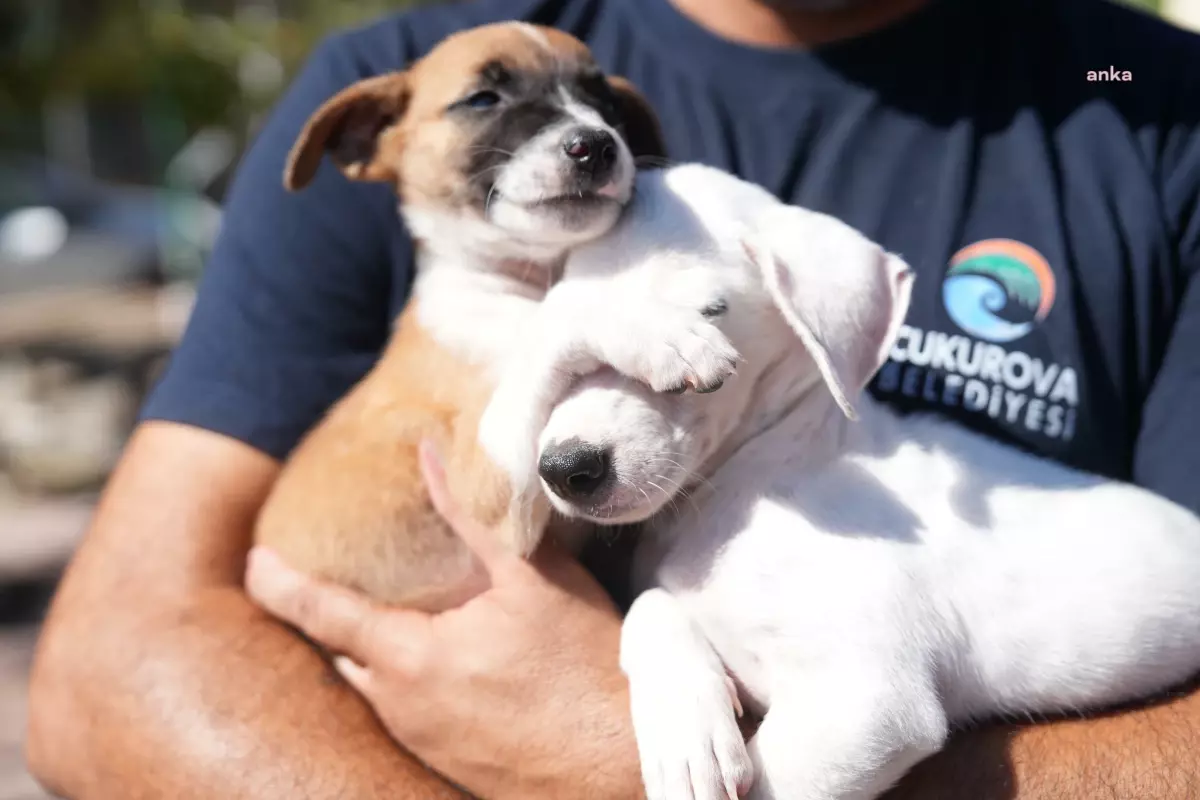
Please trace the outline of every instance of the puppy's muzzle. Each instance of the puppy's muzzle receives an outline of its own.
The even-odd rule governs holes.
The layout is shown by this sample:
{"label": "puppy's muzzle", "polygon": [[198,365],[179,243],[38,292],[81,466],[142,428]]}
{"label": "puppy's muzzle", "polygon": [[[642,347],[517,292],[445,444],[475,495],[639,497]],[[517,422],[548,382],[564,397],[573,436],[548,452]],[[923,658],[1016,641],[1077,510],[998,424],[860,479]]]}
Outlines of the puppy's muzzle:
{"label": "puppy's muzzle", "polygon": [[604,187],[613,179],[614,171],[618,156],[618,146],[614,137],[607,131],[591,128],[573,130],[564,139],[563,150],[574,166],[581,191],[594,191]]}
{"label": "puppy's muzzle", "polygon": [[595,495],[608,481],[610,474],[611,453],[607,449],[575,440],[548,445],[542,452],[538,466],[539,475],[555,494],[567,501],[585,500]]}

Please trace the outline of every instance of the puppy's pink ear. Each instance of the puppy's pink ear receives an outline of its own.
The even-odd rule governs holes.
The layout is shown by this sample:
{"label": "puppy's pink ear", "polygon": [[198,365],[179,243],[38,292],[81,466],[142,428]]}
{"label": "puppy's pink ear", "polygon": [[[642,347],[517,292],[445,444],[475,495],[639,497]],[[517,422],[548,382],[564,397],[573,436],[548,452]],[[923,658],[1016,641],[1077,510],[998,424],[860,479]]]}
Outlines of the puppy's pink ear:
{"label": "puppy's pink ear", "polygon": [[667,155],[665,143],[658,118],[652,107],[642,94],[627,79],[617,76],[611,76],[607,80],[617,97],[620,108],[621,124],[621,131],[632,154],[636,158],[666,159]]}
{"label": "puppy's pink ear", "polygon": [[409,82],[407,74],[402,72],[383,75],[358,82],[340,92],[319,108],[310,118],[293,146],[285,168],[284,183],[288,189],[294,191],[304,188],[316,174],[323,156],[326,152],[348,178],[366,181],[395,181],[396,175],[391,162],[401,144],[397,137],[385,138],[403,116],[409,100]]}
{"label": "puppy's pink ear", "polygon": [[747,252],[760,269],[765,286],[784,318],[808,349],[838,405],[849,419],[857,418],[853,402],[886,360],[910,304],[913,275],[907,264],[844,223],[832,217],[792,206],[780,205],[758,217],[752,233],[743,241]]}

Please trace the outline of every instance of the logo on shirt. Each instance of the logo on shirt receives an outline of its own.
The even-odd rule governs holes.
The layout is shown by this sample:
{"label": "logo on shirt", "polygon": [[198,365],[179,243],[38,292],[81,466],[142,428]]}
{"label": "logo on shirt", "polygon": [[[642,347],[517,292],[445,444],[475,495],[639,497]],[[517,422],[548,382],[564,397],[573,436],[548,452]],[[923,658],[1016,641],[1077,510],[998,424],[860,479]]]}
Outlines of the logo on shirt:
{"label": "logo on shirt", "polygon": [[1053,305],[1055,297],[1055,280],[1047,262],[1036,250],[1020,242],[1004,239],[991,239],[970,245],[954,255],[942,284],[943,303],[951,319],[967,334],[992,343],[1010,342],[1027,334],[1046,317]]}
{"label": "logo on shirt", "polygon": [[958,408],[1004,422],[1009,426],[1060,441],[1069,441],[1074,438],[1080,398],[1077,372],[1072,367],[1051,360],[1012,343],[1031,332],[1047,317],[1055,302],[1056,283],[1047,261],[1033,248],[1015,240],[990,239],[967,246],[952,257],[941,287],[943,306],[959,330],[954,332],[925,329],[910,322],[901,326],[888,361],[878,373],[874,386],[881,392],[918,399],[931,406]]}

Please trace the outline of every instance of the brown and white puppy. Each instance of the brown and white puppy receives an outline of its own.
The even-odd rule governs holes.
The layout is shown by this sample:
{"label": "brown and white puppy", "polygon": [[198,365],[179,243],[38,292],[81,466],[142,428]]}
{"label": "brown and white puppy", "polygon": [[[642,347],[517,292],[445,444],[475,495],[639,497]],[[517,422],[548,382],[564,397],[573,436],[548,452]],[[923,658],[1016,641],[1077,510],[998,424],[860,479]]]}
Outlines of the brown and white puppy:
{"label": "brown and white puppy", "polygon": [[285,173],[285,186],[298,191],[312,180],[325,154],[351,179],[391,183],[399,195],[401,213],[418,245],[418,271],[411,300],[377,365],[309,434],[290,457],[259,518],[255,538],[299,569],[362,591],[382,602],[434,610],[457,604],[478,589],[474,558],[432,508],[419,478],[416,446],[427,436],[439,444],[454,498],[478,520],[495,527],[513,551],[528,556],[539,542],[550,514],[549,505],[510,514],[510,482],[476,446],[478,422],[506,356],[514,351],[522,324],[559,276],[567,251],[608,231],[632,196],[636,157],[665,156],[656,118],[643,98],[622,78],[605,78],[583,43],[560,31],[519,23],[500,23],[455,34],[405,71],[361,81],[335,96],[313,115],[296,143]]}

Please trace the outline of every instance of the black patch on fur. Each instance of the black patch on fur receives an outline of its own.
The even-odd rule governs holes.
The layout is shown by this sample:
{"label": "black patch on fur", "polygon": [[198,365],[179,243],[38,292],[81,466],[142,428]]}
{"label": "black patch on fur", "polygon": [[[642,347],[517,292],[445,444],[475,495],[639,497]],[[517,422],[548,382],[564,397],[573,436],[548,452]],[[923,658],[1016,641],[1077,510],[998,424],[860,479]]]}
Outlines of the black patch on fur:
{"label": "black patch on fur", "polygon": [[470,144],[465,169],[470,190],[470,203],[482,208],[499,172],[516,151],[546,128],[561,122],[564,116],[563,108],[554,102],[551,94],[537,94],[517,99],[507,98],[487,120],[482,120]]}
{"label": "black patch on fur", "polygon": [[495,89],[502,88],[512,83],[513,78],[512,74],[504,64],[496,59],[485,64],[480,71],[480,80],[484,87]]}
{"label": "black patch on fur", "polygon": [[563,89],[578,102],[596,109],[607,122],[615,127],[619,125],[619,107],[615,93],[600,72],[588,66],[574,74],[566,73],[555,76],[533,74],[511,69],[499,61],[491,61],[481,68],[477,84],[464,94],[463,100],[481,90],[496,91],[502,102],[489,108],[475,109],[455,103],[447,112],[460,117],[460,123],[475,130],[467,149],[463,170],[469,189],[467,204],[482,208],[492,190],[497,174],[519,148],[548,127],[560,124],[567,115],[563,107]]}
{"label": "black patch on fur", "polygon": [[588,70],[565,79],[563,83],[569,94],[578,101],[597,110],[608,124],[618,129],[621,122],[617,96],[601,72]]}

